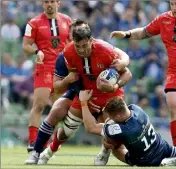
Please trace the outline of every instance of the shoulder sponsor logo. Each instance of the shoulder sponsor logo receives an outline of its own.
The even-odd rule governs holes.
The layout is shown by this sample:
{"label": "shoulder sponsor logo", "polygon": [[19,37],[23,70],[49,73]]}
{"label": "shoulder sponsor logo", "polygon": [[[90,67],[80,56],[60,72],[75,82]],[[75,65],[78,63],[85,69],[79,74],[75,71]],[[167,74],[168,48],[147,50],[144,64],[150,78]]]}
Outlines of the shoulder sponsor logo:
{"label": "shoulder sponsor logo", "polygon": [[122,133],[122,131],[119,125],[120,124],[112,124],[114,125],[110,125],[108,128],[108,131],[110,135],[114,135]]}
{"label": "shoulder sponsor logo", "polygon": [[27,36],[31,36],[32,32],[31,34],[32,30],[32,27],[28,24],[26,25],[25,34]]}

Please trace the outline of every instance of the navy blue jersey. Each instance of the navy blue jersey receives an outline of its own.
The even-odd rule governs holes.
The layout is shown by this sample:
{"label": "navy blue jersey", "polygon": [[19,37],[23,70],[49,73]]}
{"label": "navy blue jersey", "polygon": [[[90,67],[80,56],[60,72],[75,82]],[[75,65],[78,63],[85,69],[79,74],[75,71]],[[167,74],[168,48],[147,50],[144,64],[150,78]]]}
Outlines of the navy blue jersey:
{"label": "navy blue jersey", "polygon": [[[69,73],[69,72],[65,63],[65,61],[63,53],[61,53],[57,58],[56,63],[54,75],[59,77],[62,78],[66,77]],[[82,84],[81,80],[79,80],[73,83],[69,84],[68,89],[64,95],[62,96],[69,99],[72,100],[73,100],[74,96],[82,89]]]}
{"label": "navy blue jersey", "polygon": [[[128,163],[129,163],[133,165],[139,165],[143,166],[151,164],[152,165],[159,165],[163,158],[171,157],[172,151],[173,148],[167,144],[167,142],[161,138],[161,136],[157,133],[155,131],[151,123],[150,123],[148,115],[138,106],[136,105],[131,105],[128,107],[132,114],[130,118],[128,119],[123,123],[105,124],[104,127],[104,135],[108,138],[114,140],[122,140],[122,143],[125,145],[129,152],[128,153]],[[176,153],[176,151],[174,155],[175,157]]]}

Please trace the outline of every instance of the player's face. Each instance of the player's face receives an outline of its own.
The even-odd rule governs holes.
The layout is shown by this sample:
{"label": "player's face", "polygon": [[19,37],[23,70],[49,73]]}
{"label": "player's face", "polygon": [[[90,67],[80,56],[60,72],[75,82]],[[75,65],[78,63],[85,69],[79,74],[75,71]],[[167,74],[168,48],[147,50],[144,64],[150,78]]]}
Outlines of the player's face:
{"label": "player's face", "polygon": [[84,57],[85,58],[90,56],[91,55],[92,47],[92,40],[90,39],[88,40],[82,40],[78,42],[74,42],[75,49],[77,53],[80,57]]}
{"label": "player's face", "polygon": [[49,14],[47,15],[52,15],[56,13],[58,8],[60,4],[60,1],[56,0],[43,0],[42,3],[42,5],[44,9],[45,13]]}
{"label": "player's face", "polygon": [[174,17],[176,17],[176,0],[170,0],[170,7]]}

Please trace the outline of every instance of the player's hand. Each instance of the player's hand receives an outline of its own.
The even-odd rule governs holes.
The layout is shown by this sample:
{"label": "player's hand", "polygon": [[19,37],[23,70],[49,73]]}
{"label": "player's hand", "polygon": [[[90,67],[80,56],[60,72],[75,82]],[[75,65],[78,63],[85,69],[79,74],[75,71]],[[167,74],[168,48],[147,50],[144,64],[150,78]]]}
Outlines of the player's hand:
{"label": "player's hand", "polygon": [[111,143],[110,140],[104,139],[104,142],[103,143],[105,148],[108,149],[114,149],[115,147],[115,146],[112,141]]}
{"label": "player's hand", "polygon": [[123,70],[126,66],[126,64],[123,60],[119,59],[114,59],[110,66],[110,67],[114,68],[118,71],[119,71]]}
{"label": "player's hand", "polygon": [[98,80],[97,78],[97,88],[102,92],[109,93],[114,92],[114,86],[113,86],[110,84],[109,84],[108,80],[99,78]]}
{"label": "player's hand", "polygon": [[75,72],[71,72],[65,77],[65,81],[68,83],[72,83],[78,80],[79,80],[79,73]]}
{"label": "player's hand", "polygon": [[112,33],[111,31],[110,38],[116,37],[114,38],[125,38],[126,35],[125,31],[113,31]]}
{"label": "player's hand", "polygon": [[44,53],[40,50],[39,50],[36,56],[36,58],[35,62],[38,64],[43,64],[44,57]]}
{"label": "player's hand", "polygon": [[90,100],[91,96],[92,98],[93,90],[81,90],[79,93],[79,99],[82,103],[82,101],[86,101]]}
{"label": "player's hand", "polygon": [[101,111],[101,107],[93,103],[93,100],[96,100],[98,98],[90,98],[92,99],[88,101],[88,104],[92,111],[95,112],[99,113]]}

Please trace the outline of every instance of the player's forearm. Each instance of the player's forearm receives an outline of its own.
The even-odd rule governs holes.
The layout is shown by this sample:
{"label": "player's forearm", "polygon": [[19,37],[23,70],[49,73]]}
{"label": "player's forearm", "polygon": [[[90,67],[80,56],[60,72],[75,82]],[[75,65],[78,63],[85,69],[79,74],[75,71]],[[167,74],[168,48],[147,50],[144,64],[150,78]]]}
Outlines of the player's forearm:
{"label": "player's forearm", "polygon": [[118,82],[119,87],[122,87],[123,86],[131,80],[132,76],[132,74],[128,68],[125,68],[123,73],[121,74],[119,79]]}
{"label": "player's forearm", "polygon": [[82,101],[84,102],[81,102],[82,111],[83,121],[86,129],[89,133],[93,133],[94,135],[94,129],[96,128],[96,124],[95,120],[90,111],[88,107],[88,102],[86,101]]}
{"label": "player's forearm", "polygon": [[29,44],[23,44],[23,49],[24,53],[29,54],[27,55],[31,55],[36,54],[37,50],[33,48],[33,46]]}
{"label": "player's forearm", "polygon": [[152,36],[151,34],[147,33],[146,29],[144,28],[146,27],[141,27],[143,28],[138,28],[127,31],[125,33],[130,36],[129,39],[136,40],[144,39],[149,38]]}
{"label": "player's forearm", "polygon": [[58,93],[63,94],[67,89],[69,84],[64,78],[63,80],[59,80],[54,82],[54,89],[56,93]]}

